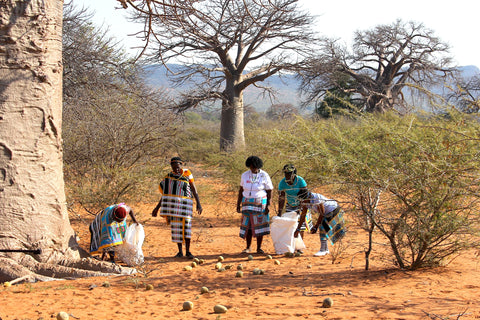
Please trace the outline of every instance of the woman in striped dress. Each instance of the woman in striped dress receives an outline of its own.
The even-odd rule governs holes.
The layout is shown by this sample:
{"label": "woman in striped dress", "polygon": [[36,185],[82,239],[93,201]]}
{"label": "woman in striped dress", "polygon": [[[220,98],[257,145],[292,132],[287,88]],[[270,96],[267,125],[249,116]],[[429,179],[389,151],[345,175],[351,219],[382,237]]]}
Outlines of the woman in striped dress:
{"label": "woman in striped dress", "polygon": [[240,237],[246,239],[246,248],[242,253],[247,253],[251,252],[252,237],[256,237],[257,241],[257,253],[265,253],[261,248],[263,236],[270,233],[269,222],[269,208],[271,201],[273,186],[271,179],[267,172],[262,170],[263,162],[258,156],[251,156],[247,158],[245,165],[250,169],[242,174],[241,179],[237,202],[237,212],[242,213],[242,217],[240,229]]}
{"label": "woman in striped dress", "polygon": [[166,218],[167,222],[171,227],[172,242],[177,243],[178,248],[178,252],[174,257],[183,257],[182,243],[185,243],[185,256],[190,259],[195,258],[190,251],[190,245],[193,210],[193,205],[192,194],[196,201],[196,207],[198,214],[202,214],[202,208],[196,188],[193,176],[189,169],[182,168],[183,162],[180,157],[173,157],[170,162],[172,171],[166,175],[164,179],[160,182],[159,189],[162,195],[159,202],[152,212],[152,216],[156,217],[159,211],[161,216]]}

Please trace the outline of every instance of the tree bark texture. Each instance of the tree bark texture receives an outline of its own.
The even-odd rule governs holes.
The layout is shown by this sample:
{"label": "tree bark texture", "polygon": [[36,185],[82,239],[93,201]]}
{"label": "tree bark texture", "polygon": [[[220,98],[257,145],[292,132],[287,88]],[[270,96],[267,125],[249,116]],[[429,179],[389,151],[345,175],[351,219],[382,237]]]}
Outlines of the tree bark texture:
{"label": "tree bark texture", "polygon": [[220,150],[225,151],[240,150],[245,147],[244,126],[244,114],[243,91],[235,86],[234,81],[227,79],[227,84],[224,92],[225,98],[222,104],[220,138]]}
{"label": "tree bark texture", "polygon": [[79,259],[80,255],[74,232],[70,225],[66,207],[63,176],[61,128],[62,96],[62,20],[63,0],[2,0],[0,7],[0,249],[31,249],[42,248],[42,254],[34,256],[38,261],[46,262],[59,256],[68,256]]}
{"label": "tree bark texture", "polygon": [[62,122],[62,22],[63,0],[0,0],[0,249],[41,249],[41,254],[9,253],[0,253],[0,282],[17,278],[26,281],[43,281],[55,278],[71,278],[89,276],[102,276],[114,274],[133,274],[135,270],[84,257],[89,255],[79,247],[68,217],[64,187],[61,130]]}

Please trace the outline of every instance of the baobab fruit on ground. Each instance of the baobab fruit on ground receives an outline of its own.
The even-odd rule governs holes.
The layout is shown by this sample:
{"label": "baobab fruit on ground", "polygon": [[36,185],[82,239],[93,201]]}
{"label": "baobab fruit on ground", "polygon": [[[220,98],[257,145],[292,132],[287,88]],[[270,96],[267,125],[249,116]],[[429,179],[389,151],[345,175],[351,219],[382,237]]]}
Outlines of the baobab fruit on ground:
{"label": "baobab fruit on ground", "polygon": [[329,308],[333,306],[333,300],[329,297],[328,297],[323,300],[323,302],[322,307],[325,308]]}
{"label": "baobab fruit on ground", "polygon": [[192,310],[193,308],[193,302],[189,301],[186,301],[183,303],[182,310],[187,311]]}
{"label": "baobab fruit on ground", "polygon": [[69,318],[69,314],[65,312],[61,311],[63,312],[59,312],[56,317],[57,320],[68,320]]}
{"label": "baobab fruit on ground", "polygon": [[226,313],[228,309],[224,306],[219,304],[214,306],[214,312],[217,313]]}

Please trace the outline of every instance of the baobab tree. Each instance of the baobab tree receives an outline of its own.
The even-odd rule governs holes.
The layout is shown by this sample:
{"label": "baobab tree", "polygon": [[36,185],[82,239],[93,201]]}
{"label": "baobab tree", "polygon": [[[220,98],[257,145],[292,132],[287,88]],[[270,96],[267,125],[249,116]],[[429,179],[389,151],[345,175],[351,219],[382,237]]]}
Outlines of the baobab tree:
{"label": "baobab tree", "polygon": [[309,64],[301,73],[303,91],[309,94],[306,103],[322,99],[329,92],[335,91],[339,92],[343,90],[345,94],[354,95],[356,101],[355,105],[360,105],[360,110],[367,112],[385,112],[401,105],[405,102],[404,95],[404,88],[409,87],[423,91],[428,91],[428,86],[434,84],[443,76],[450,74],[455,70],[449,66],[452,58],[448,55],[449,46],[436,37],[433,31],[425,27],[422,23],[410,22],[406,23],[398,20],[389,25],[379,25],[370,30],[355,32],[353,44],[350,51],[335,39],[324,39],[322,50],[313,54]]}
{"label": "baobab tree", "polygon": [[61,122],[62,124],[62,11],[63,1],[57,0],[3,0],[0,7],[0,212],[0,282],[20,277],[30,281],[50,279],[54,276],[60,278],[99,275],[123,272],[127,273],[132,270],[84,258],[89,255],[78,246],[74,232],[70,225],[67,213],[63,179]]}
{"label": "baobab tree", "polygon": [[295,70],[303,64],[304,59],[311,51],[317,40],[311,29],[314,18],[307,12],[301,10],[297,0],[226,0],[192,1],[169,0],[165,1],[147,0],[134,1],[126,0],[118,0],[127,8],[132,8],[134,21],[144,21],[145,51],[153,61],[159,61],[164,64],[173,61],[182,65],[181,70],[177,71],[174,78],[177,83],[188,83],[192,89],[181,96],[176,106],[179,111],[195,107],[201,103],[221,101],[222,106],[220,136],[220,149],[225,151],[238,149],[244,147],[244,109],[243,92],[250,85],[262,86],[262,82],[273,75]]}

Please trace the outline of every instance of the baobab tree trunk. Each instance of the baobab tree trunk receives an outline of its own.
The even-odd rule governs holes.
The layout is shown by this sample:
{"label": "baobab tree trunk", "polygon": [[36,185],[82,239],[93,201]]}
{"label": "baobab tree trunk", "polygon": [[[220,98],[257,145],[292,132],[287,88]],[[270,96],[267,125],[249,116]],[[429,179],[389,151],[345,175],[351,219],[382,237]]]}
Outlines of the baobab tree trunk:
{"label": "baobab tree trunk", "polygon": [[113,270],[105,264],[99,264],[83,258],[89,256],[78,245],[67,214],[63,177],[61,126],[62,108],[62,20],[63,0],[2,0],[0,7],[0,249],[41,249],[41,254],[11,253],[0,253],[0,282],[23,276],[28,280],[44,280],[55,274],[66,277],[97,275],[101,273],[76,269],[83,266],[90,269],[102,270],[104,266],[107,273],[124,271],[117,267]]}
{"label": "baobab tree trunk", "polygon": [[238,89],[234,84],[234,83],[227,80],[227,85],[224,94],[226,98],[222,103],[220,139],[220,151],[232,151],[241,149],[245,147],[244,128],[244,115],[243,94],[243,90]]}

